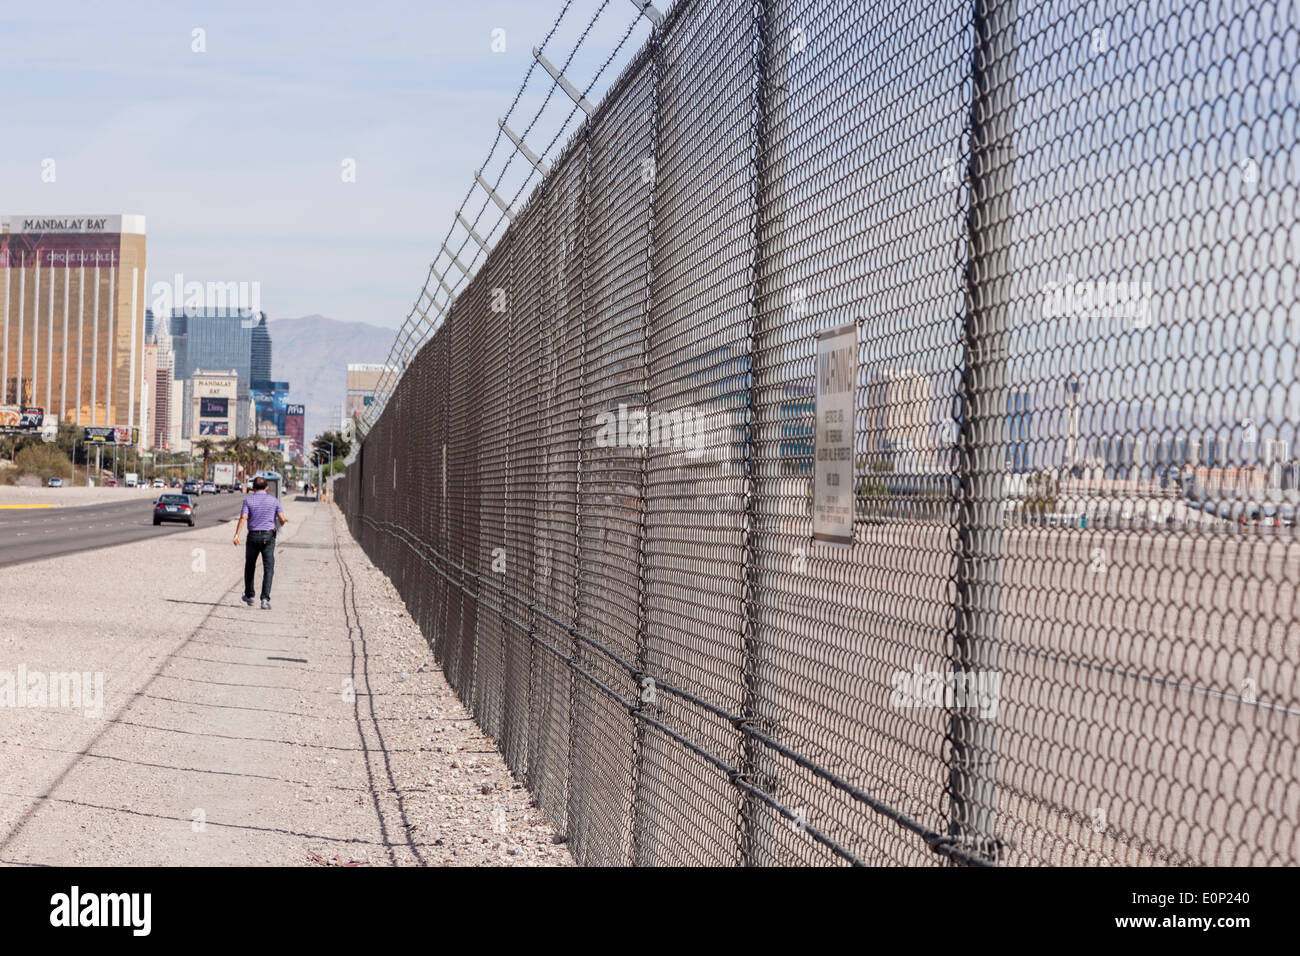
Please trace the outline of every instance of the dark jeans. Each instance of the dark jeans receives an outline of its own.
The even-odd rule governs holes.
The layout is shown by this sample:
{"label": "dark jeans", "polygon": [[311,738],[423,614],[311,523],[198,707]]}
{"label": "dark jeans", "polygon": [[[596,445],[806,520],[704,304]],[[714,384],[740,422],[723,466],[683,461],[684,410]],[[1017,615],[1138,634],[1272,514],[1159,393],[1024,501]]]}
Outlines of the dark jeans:
{"label": "dark jeans", "polygon": [[261,599],[266,600],[270,598],[274,568],[275,533],[264,531],[249,531],[246,541],[245,562],[245,586],[244,595],[251,598],[254,594],[254,579],[258,555],[262,558],[263,570]]}

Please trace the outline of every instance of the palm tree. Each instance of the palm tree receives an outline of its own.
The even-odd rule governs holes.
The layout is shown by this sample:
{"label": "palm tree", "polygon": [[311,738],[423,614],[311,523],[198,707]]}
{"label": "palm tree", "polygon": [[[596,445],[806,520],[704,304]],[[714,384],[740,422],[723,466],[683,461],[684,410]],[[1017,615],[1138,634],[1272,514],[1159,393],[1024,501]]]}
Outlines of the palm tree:
{"label": "palm tree", "polygon": [[246,439],[237,436],[226,440],[223,444],[223,449],[233,460],[236,465],[237,481],[242,474],[243,469],[242,465],[246,451]]}
{"label": "palm tree", "polygon": [[203,480],[207,480],[208,470],[208,466],[211,455],[218,449],[212,440],[204,438],[193,444],[193,448],[197,451],[202,452],[203,460]]}

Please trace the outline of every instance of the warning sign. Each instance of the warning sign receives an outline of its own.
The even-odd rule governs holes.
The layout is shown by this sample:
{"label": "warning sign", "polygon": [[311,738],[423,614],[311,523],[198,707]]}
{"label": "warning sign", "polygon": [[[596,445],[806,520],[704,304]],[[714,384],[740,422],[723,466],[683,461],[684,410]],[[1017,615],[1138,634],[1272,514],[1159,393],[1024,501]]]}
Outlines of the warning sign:
{"label": "warning sign", "polygon": [[815,370],[815,450],[813,502],[813,537],[819,541],[840,544],[852,544],[855,494],[853,478],[854,455],[854,412],[857,372],[857,332],[855,326],[849,325],[818,335],[816,343]]}

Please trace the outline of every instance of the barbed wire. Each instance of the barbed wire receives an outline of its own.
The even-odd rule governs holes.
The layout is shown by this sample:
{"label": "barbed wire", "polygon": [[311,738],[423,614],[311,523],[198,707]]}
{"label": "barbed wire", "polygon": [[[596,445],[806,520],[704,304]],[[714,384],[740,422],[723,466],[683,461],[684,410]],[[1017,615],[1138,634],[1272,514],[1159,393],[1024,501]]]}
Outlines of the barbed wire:
{"label": "barbed wire", "polygon": [[[503,207],[486,232],[479,232],[481,222],[490,205],[499,205],[497,193],[517,156],[524,156],[532,167],[506,205],[516,210],[525,191],[541,184],[532,180],[535,174],[545,175],[525,153],[527,135],[534,130],[561,85],[561,79],[612,0],[601,0],[552,80],[537,111],[515,140],[504,133],[540,60],[536,54],[543,54],[574,2],[567,0],[536,50],[535,54],[504,116],[498,121],[498,129],[487,154],[456,211],[428,271],[422,289],[396,335],[373,400],[364,413],[360,427],[360,439],[381,414],[414,353],[440,327],[442,316],[450,309],[463,284],[471,280],[481,257],[486,260],[492,239],[511,214]],[[636,11],[619,41],[581,91],[583,99],[591,92],[635,32],[637,26],[654,6],[644,0],[630,0]],[[571,100],[568,114],[537,157],[543,161],[566,133],[581,107],[578,101]],[[494,181],[485,189],[483,176],[505,138],[511,146]],[[464,215],[477,189],[482,192],[482,200],[472,220]],[[451,246],[458,225],[466,232],[452,252]],[[461,262],[461,256],[472,242],[474,247],[467,266]],[[440,272],[438,262],[445,255],[449,262]],[[447,279],[454,266],[458,274],[453,282]]]}

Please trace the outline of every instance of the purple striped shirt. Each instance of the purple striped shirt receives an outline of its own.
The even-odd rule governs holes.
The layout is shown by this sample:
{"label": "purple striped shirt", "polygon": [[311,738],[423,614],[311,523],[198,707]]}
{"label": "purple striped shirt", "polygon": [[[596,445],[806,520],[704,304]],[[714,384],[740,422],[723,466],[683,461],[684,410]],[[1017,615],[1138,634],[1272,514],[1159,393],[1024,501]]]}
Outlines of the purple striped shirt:
{"label": "purple striped shirt", "polygon": [[240,515],[248,517],[248,530],[253,531],[276,531],[276,516],[283,512],[279,499],[269,494],[265,491],[258,491],[244,499]]}

